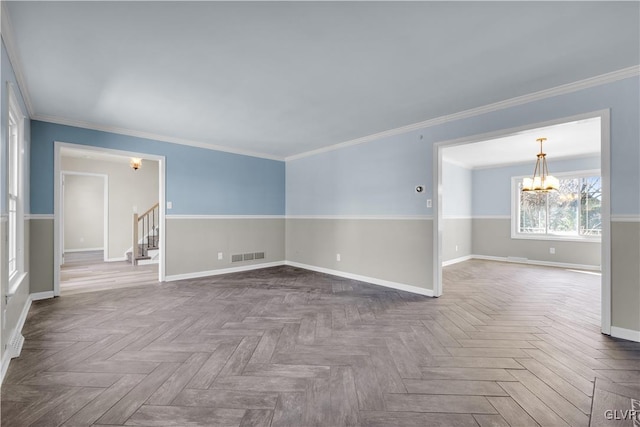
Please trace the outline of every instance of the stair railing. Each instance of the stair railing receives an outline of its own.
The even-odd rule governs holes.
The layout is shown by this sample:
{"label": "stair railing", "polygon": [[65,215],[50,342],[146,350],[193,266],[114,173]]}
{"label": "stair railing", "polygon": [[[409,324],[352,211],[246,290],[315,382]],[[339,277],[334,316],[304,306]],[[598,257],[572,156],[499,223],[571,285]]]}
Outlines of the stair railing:
{"label": "stair railing", "polygon": [[[158,248],[158,239],[157,226],[159,223],[159,203],[156,203],[144,213],[140,215],[136,213],[133,214],[133,237],[132,264],[135,265],[139,257],[146,257],[149,249],[150,248]],[[144,240],[142,244],[139,243],[139,238],[140,234]]]}

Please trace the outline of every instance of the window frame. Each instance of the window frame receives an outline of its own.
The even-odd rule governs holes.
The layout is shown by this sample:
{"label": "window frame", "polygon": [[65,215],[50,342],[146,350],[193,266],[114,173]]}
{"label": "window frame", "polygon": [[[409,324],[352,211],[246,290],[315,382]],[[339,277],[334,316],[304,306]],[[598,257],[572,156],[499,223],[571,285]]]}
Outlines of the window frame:
{"label": "window frame", "polygon": [[[566,236],[547,234],[519,233],[520,204],[520,197],[521,191],[517,185],[524,179],[532,175],[511,176],[511,239],[526,240],[561,241],[572,242],[578,242],[601,243],[601,236]],[[595,176],[599,176],[602,184],[602,175],[600,169],[591,169],[589,170],[580,170],[568,172],[554,173],[553,175],[561,180],[569,178],[582,178]]]}
{"label": "window frame", "polygon": [[[24,125],[25,116],[18,102],[13,85],[7,83],[8,102],[6,139],[7,143],[7,209],[8,213],[7,226],[7,249],[9,262],[13,259],[15,269],[8,265],[9,282],[8,297],[14,294],[26,276],[24,265],[24,254],[25,250],[24,233],[24,155],[25,142]],[[14,213],[12,214],[11,204],[15,204]],[[14,140],[12,132],[16,133]]]}

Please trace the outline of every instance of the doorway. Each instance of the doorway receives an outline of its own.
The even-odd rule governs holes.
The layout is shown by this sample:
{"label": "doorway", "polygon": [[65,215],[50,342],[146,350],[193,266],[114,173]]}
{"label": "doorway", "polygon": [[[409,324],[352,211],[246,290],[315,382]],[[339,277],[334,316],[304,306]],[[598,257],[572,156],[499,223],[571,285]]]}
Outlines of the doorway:
{"label": "doorway", "polygon": [[61,177],[62,183],[61,191],[62,197],[61,211],[62,227],[61,240],[62,264],[68,261],[90,260],[107,261],[107,252],[109,236],[108,221],[109,204],[108,175],[85,172],[62,171]]}
{"label": "doorway", "polygon": [[[442,283],[443,265],[450,261],[455,250],[461,248],[455,243],[443,238],[447,228],[452,204],[444,200],[449,194],[446,189],[447,152],[464,151],[468,154],[480,148],[482,144],[492,140],[507,139],[525,135],[530,139],[534,135],[540,136],[537,131],[544,131],[570,123],[597,122],[599,135],[599,157],[596,165],[597,171],[583,169],[584,175],[599,173],[601,178],[600,213],[599,244],[598,248],[601,274],[601,329],[603,334],[610,334],[611,324],[610,235],[610,171],[609,166],[610,152],[609,111],[605,110],[547,122],[442,142],[434,144],[434,181],[437,192],[435,199],[434,234],[434,296],[440,296],[443,292]],[[518,224],[520,220],[519,213],[512,210],[519,202],[514,202],[511,194],[519,194],[512,186],[517,184],[517,175],[525,176],[533,173],[533,164],[538,150],[534,144],[516,148],[516,152],[523,152],[530,158],[525,164],[530,171],[518,173],[511,172],[511,179],[500,184],[508,187],[510,209],[498,218],[510,222],[512,227],[508,236],[502,236],[522,246],[522,235],[514,235],[520,230],[512,224]],[[489,204],[505,204],[505,199],[494,198],[498,190],[489,186],[483,186]],[[474,205],[469,209],[468,218],[473,228],[473,217],[484,214],[478,200],[473,200],[468,206]],[[533,263],[524,256],[502,257],[493,257],[505,261]],[[472,249],[466,258],[492,259],[493,258],[472,253],[478,250],[477,245],[471,244]],[[472,172],[465,182],[474,185],[480,178],[481,174]],[[499,157],[503,154],[493,151],[474,156],[486,158]],[[548,253],[554,254],[555,247],[546,248]],[[547,262],[547,265],[563,266],[560,263]],[[492,244],[494,239],[489,236],[488,240]],[[460,256],[459,260],[464,261],[465,256]],[[550,162],[551,172],[555,172],[552,167]],[[474,231],[473,238],[478,237]]]}
{"label": "doorway", "polygon": [[[55,142],[54,147],[54,260],[54,296],[60,296],[62,284],[65,294],[81,291],[100,290],[132,286],[163,281],[165,274],[165,209],[165,157],[160,156],[74,144]],[[139,245],[133,245],[133,223],[137,213],[146,211],[154,206],[154,229],[151,236],[138,236],[142,239],[154,237],[154,254],[143,261],[133,258]],[[104,182],[99,203],[95,181],[98,177]],[[142,165],[131,166],[133,158],[142,159]],[[99,221],[103,239],[96,238]],[[100,215],[95,205],[102,207]],[[98,245],[101,240],[102,250]]]}

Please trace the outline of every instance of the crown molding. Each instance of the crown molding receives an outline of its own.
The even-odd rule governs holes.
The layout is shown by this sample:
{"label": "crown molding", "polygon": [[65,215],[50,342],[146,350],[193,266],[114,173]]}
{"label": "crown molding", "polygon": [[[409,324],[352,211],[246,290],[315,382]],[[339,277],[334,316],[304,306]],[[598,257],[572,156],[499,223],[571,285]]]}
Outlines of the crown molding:
{"label": "crown molding", "polygon": [[197,141],[174,137],[142,131],[105,125],[100,125],[93,123],[54,116],[40,115],[35,114],[31,117],[33,120],[81,128],[130,136],[164,142],[229,153],[272,160],[284,161],[284,157],[272,155],[265,153],[233,148]]}
{"label": "crown molding", "polygon": [[382,132],[351,140],[314,150],[286,157],[284,161],[291,161],[339,149],[409,132],[480,115],[528,103],[601,85],[640,75],[640,64],[612,72],[547,89],[516,97],[510,99],[463,111],[388,130]]}
{"label": "crown molding", "polygon": [[18,85],[18,89],[22,96],[24,102],[26,106],[28,115],[32,117],[34,113],[33,106],[27,87],[25,78],[22,69],[18,51],[15,45],[13,34],[12,26],[10,21],[6,2],[2,1],[0,7],[0,30],[1,36],[6,48],[8,56],[12,66]]}

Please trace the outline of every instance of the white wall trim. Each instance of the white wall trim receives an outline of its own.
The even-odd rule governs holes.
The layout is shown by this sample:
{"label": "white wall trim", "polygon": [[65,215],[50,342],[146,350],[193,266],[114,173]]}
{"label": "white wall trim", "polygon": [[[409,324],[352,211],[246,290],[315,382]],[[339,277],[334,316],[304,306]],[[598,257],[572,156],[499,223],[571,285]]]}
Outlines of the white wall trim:
{"label": "white wall trim", "polygon": [[433,215],[286,215],[286,219],[307,219],[330,220],[433,220]]}
{"label": "white wall trim", "polygon": [[469,259],[474,259],[503,262],[508,262],[522,264],[535,265],[579,270],[600,271],[602,266],[568,263],[550,262],[517,257],[503,257],[472,254]]}
{"label": "white wall trim", "polygon": [[499,219],[510,220],[512,216],[508,215],[474,215],[473,214],[472,219]]}
{"label": "white wall trim", "polygon": [[127,261],[127,257],[125,256],[121,257],[119,257],[109,258],[104,261],[106,262],[116,262]]}
{"label": "white wall trim", "polygon": [[469,255],[461,257],[445,261],[443,261],[442,266],[444,267],[459,263],[473,259],[473,255]]}
{"label": "white wall trim", "polygon": [[426,296],[433,297],[433,290],[422,288],[416,286],[374,278],[321,267],[314,266],[290,261],[285,261],[285,265],[304,269],[341,277],[354,280],[365,282],[389,288]]}
{"label": "white wall trim", "polygon": [[208,215],[168,214],[165,219],[205,219],[225,220],[232,219],[230,220],[239,219],[284,219],[286,215]]}
{"label": "white wall trim", "polygon": [[611,326],[611,336],[617,338],[638,342],[640,342],[640,331],[637,331],[629,329],[622,328],[614,326]]}
{"label": "white wall trim", "polygon": [[285,265],[285,261],[278,261],[274,262],[256,264],[227,268],[189,273],[172,275],[168,275],[164,278],[166,282],[181,280],[200,278],[204,277],[220,275],[239,272],[261,269]]}
{"label": "white wall trim", "polygon": [[217,151],[247,156],[279,161],[284,161],[284,157],[255,151],[240,149],[204,142],[174,137],[148,132],[107,125],[103,125],[77,120],[55,116],[34,114],[31,119],[35,120],[76,127],[80,128],[106,132],[157,141],[176,144]]}
{"label": "white wall trim", "polygon": [[54,298],[54,294],[53,291],[45,291],[47,292],[42,292],[34,293],[30,294],[30,297],[31,301],[36,301],[46,299]]}
{"label": "white wall trim", "polygon": [[[7,341],[8,345],[4,352],[2,359],[0,375],[0,384],[1,384],[5,376],[12,358],[19,356],[23,345],[24,339],[21,334],[25,322],[32,302],[31,296],[28,296],[25,302],[21,313],[15,328]],[[17,348],[10,348],[12,343],[16,342]]]}
{"label": "white wall trim", "polygon": [[92,248],[72,249],[64,249],[64,253],[75,253],[93,251],[102,251],[105,249],[102,247],[98,247],[96,248]]}
{"label": "white wall trim", "polygon": [[640,65],[626,68],[586,79],[525,95],[448,115],[389,130],[314,150],[286,157],[284,161],[290,161],[376,140],[442,124],[453,121],[472,117],[528,103],[601,85],[640,75]]}
{"label": "white wall trim", "polygon": [[54,215],[52,214],[27,214],[23,217],[27,220],[33,220],[50,219],[50,220],[54,219]]}
{"label": "white wall trim", "polygon": [[612,213],[611,218],[611,222],[640,222],[640,215],[613,215]]}
{"label": "white wall trim", "polygon": [[461,219],[466,220],[470,220],[474,218],[474,217],[470,215],[464,216],[466,215],[443,215],[443,219],[446,220],[459,220]]}

